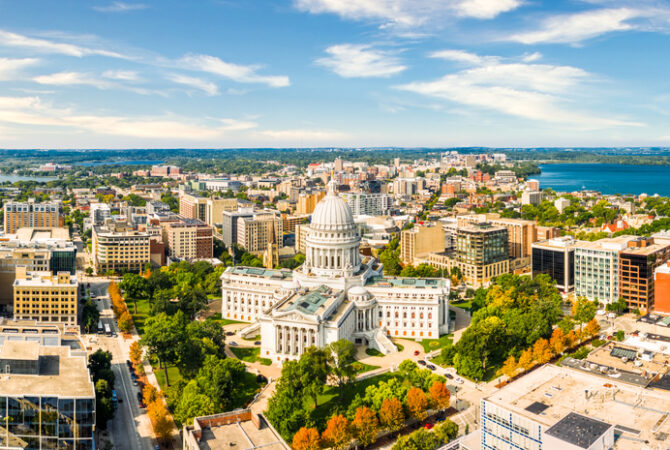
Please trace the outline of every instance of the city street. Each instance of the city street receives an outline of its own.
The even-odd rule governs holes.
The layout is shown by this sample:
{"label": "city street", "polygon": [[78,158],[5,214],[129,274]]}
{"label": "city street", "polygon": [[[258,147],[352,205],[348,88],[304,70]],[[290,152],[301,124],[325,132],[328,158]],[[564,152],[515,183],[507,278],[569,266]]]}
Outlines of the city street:
{"label": "city street", "polygon": [[126,364],[128,357],[128,345],[118,331],[111,308],[111,303],[107,293],[108,281],[91,278],[86,278],[85,282],[91,284],[91,294],[97,296],[95,301],[100,312],[102,321],[109,324],[116,337],[109,337],[102,334],[85,336],[94,350],[99,347],[113,354],[112,367],[115,377],[115,388],[120,401],[114,417],[110,422],[108,428],[114,448],[134,450],[153,450],[155,442],[150,421],[145,410],[139,408],[137,397],[138,388],[133,385],[129,370]]}

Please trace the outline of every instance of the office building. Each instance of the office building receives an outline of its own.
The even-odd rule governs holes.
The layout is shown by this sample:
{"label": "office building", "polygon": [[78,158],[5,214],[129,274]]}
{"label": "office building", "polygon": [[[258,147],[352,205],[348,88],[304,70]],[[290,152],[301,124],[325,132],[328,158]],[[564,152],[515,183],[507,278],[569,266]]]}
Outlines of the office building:
{"label": "office building", "polygon": [[298,201],[296,210],[296,214],[312,214],[316,206],[319,202],[325,195],[325,191],[317,191],[315,192],[305,193],[300,193],[298,197]]}
{"label": "office building", "polygon": [[563,213],[563,212],[566,208],[570,206],[571,203],[569,199],[561,197],[559,198],[558,198],[554,201],[554,205],[559,212],[559,213]]}
{"label": "office building", "polygon": [[425,180],[422,178],[396,178],[393,182],[393,192],[395,196],[411,196],[416,194],[425,187]]}
{"label": "office building", "polygon": [[34,320],[38,322],[56,322],[73,326],[77,325],[79,285],[76,277],[67,272],[59,272],[55,275],[48,271],[35,272],[26,270],[26,266],[16,267],[16,276],[13,286],[13,293],[14,301],[13,306],[14,318],[21,320]]}
{"label": "office building", "polygon": [[459,227],[456,237],[456,258],[463,263],[484,266],[502,261],[508,259],[508,233],[506,228],[501,226],[495,226],[488,222],[485,222],[462,227]]}
{"label": "office building", "polygon": [[253,217],[254,213],[253,208],[238,208],[238,211],[222,211],[222,220],[221,233],[223,242],[227,248],[231,248],[232,244],[237,244],[237,234],[238,218],[248,218]]}
{"label": "office building", "polygon": [[597,300],[604,304],[612,303],[618,299],[619,295],[619,252],[626,248],[628,243],[634,237],[628,236],[622,236],[617,238],[603,239],[593,242],[578,242],[575,247],[574,264],[574,283],[575,295],[585,297],[592,301]]}
{"label": "office building", "polygon": [[237,220],[237,243],[248,252],[258,254],[267,250],[268,243],[271,238],[275,238],[279,248],[283,247],[283,236],[282,219],[273,213],[257,213],[250,217],[239,217]]}
{"label": "office building", "polygon": [[538,180],[530,179],[526,181],[526,189],[530,191],[536,192],[540,191],[540,184]]}
{"label": "office building", "polygon": [[538,191],[533,191],[527,190],[522,193],[521,202],[522,205],[535,205],[533,206],[539,205],[542,201],[542,193]]}
{"label": "office building", "polygon": [[139,272],[143,270],[146,264],[150,262],[150,234],[145,231],[139,231],[135,228],[123,223],[109,223],[105,226],[94,226],[92,233],[92,257],[96,272],[100,274],[112,271],[117,273],[122,272]]}
{"label": "office building", "polygon": [[74,449],[91,450],[95,448],[94,439],[96,410],[95,391],[87,365],[87,355],[83,342],[73,336],[63,336],[58,327],[19,322],[0,322],[0,366],[3,370],[0,386],[0,417],[2,421],[0,428],[0,448],[13,449]]}
{"label": "office building", "polygon": [[111,217],[111,208],[109,204],[105,203],[91,203],[89,210],[89,214],[91,226],[104,224],[107,219]]}
{"label": "office building", "polygon": [[613,377],[590,371],[552,365],[544,365],[507,385],[481,400],[480,413],[481,428],[460,440],[460,448],[466,450],[516,450],[520,449],[537,450],[614,450],[666,448],[670,424],[663,416],[670,401],[669,391],[660,389],[642,389],[638,386],[625,381],[626,375],[618,370],[619,376]]}
{"label": "office building", "polygon": [[530,220],[514,219],[498,218],[490,221],[492,225],[501,226],[507,229],[508,233],[508,241],[509,257],[513,259],[524,258],[530,258],[532,249],[532,244],[537,241],[537,236],[536,223]]}
{"label": "office building", "polygon": [[626,301],[629,309],[633,310],[638,309],[643,312],[652,310],[654,306],[654,272],[656,268],[664,264],[670,257],[670,241],[663,239],[641,237],[628,242],[628,246],[619,254],[619,293]]}
{"label": "office building", "polygon": [[295,248],[296,252],[305,254],[306,250],[306,239],[308,235],[310,228],[308,224],[295,225]]}
{"label": "office building", "polygon": [[656,268],[654,272],[654,288],[655,298],[653,310],[657,312],[670,315],[670,263],[667,263]]}
{"label": "office building", "polygon": [[207,217],[206,210],[208,197],[203,197],[195,194],[181,193],[179,200],[179,214],[183,217],[187,218],[198,219],[205,222]]}
{"label": "office building", "polygon": [[362,215],[376,216],[389,214],[393,205],[393,198],[386,194],[374,193],[342,193],[341,196],[348,204],[352,210],[354,217]]}
{"label": "office building", "polygon": [[4,234],[10,234],[14,233],[21,228],[29,228],[48,229],[64,227],[64,218],[62,212],[62,204],[59,202],[36,203],[33,198],[26,202],[7,202],[4,206]]}
{"label": "office building", "polygon": [[296,232],[296,227],[301,224],[307,223],[309,219],[309,215],[290,215],[283,213],[281,215],[282,224],[282,228],[285,233],[292,233]]}
{"label": "office building", "polygon": [[238,206],[238,202],[236,198],[207,198],[205,209],[205,223],[210,226],[221,226],[222,222],[222,213],[225,211],[237,211]]}
{"label": "office building", "polygon": [[150,174],[151,177],[169,177],[173,175],[180,175],[183,173],[181,168],[177,166],[163,165],[156,165],[151,167]]}
{"label": "office building", "polygon": [[429,226],[415,226],[406,230],[402,230],[400,245],[401,247],[400,258],[403,264],[415,265],[415,257],[420,257],[432,252],[441,252],[445,250],[445,233],[442,227],[438,225],[434,226]]}
{"label": "office building", "polygon": [[200,259],[209,259],[213,257],[213,232],[212,227],[197,219],[183,218],[176,222],[169,222],[165,228],[165,232],[167,236],[167,245],[168,255],[174,259],[183,259],[187,260]]}
{"label": "office building", "polygon": [[532,244],[532,258],[531,256],[532,276],[534,277],[540,274],[547,274],[557,282],[556,287],[561,291],[565,293],[570,292],[574,289],[574,266],[575,248],[577,243],[571,236],[566,236],[538,242]]}

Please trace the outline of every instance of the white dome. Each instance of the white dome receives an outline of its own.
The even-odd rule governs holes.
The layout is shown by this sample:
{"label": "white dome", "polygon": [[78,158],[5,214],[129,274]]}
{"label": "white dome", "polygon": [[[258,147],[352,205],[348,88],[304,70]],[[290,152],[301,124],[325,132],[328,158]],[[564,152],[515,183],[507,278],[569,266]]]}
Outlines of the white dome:
{"label": "white dome", "polygon": [[355,224],[352,212],[348,204],[334,192],[333,184],[331,183],[329,187],[328,194],[317,204],[312,215],[310,228],[319,231],[348,231],[355,228]]}
{"label": "white dome", "polygon": [[349,288],[348,294],[356,296],[361,296],[366,295],[369,293],[368,292],[364,287],[360,286],[355,286],[350,289]]}

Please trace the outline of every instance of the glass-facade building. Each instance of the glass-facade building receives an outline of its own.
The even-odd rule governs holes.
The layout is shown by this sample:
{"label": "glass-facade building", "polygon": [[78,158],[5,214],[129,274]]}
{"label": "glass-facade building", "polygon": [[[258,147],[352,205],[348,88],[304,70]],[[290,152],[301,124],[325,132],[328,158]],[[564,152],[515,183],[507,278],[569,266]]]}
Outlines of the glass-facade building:
{"label": "glass-facade building", "polygon": [[574,289],[575,277],[574,265],[575,263],[575,242],[572,238],[563,237],[532,244],[531,260],[532,276],[534,277],[540,274],[547,274],[556,281],[556,286],[560,291],[569,292]]}

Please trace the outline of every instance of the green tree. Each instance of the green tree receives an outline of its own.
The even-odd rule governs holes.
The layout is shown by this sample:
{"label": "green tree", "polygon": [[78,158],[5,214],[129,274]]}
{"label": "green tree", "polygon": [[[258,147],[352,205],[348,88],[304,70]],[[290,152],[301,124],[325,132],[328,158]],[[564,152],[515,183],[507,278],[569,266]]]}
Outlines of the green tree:
{"label": "green tree", "polygon": [[146,346],[150,355],[157,357],[159,361],[159,365],[164,369],[166,384],[169,387],[168,369],[168,364],[175,364],[177,357],[177,350],[184,337],[183,325],[184,319],[182,314],[179,312],[173,316],[168,316],[164,313],[161,313],[156,316],[150,317],[146,320],[144,328],[144,335],[141,340],[142,345]]}
{"label": "green tree", "polygon": [[89,356],[89,361],[88,366],[93,382],[97,384],[97,381],[102,379],[106,380],[111,390],[114,388],[115,376],[111,368],[112,353],[99,349]]}
{"label": "green tree", "polygon": [[82,317],[81,322],[83,326],[87,333],[91,333],[94,329],[95,330],[100,319],[100,313],[94,301],[88,298],[84,304],[82,311]]}
{"label": "green tree", "polygon": [[580,330],[582,329],[582,325],[592,320],[595,316],[598,306],[597,301],[590,301],[584,297],[578,297],[576,301],[573,304],[571,311],[573,317],[580,325]]}
{"label": "green tree", "polygon": [[314,404],[314,408],[318,408],[318,396],[322,394],[325,388],[330,369],[329,362],[330,356],[328,350],[320,348],[314,346],[310,346],[305,350],[298,363],[301,382],[303,387],[303,393],[312,398]]}
{"label": "green tree", "polygon": [[356,372],[354,365],[356,353],[356,349],[353,343],[346,339],[341,339],[330,344],[328,347],[330,354],[329,362],[330,368],[330,376],[339,388],[339,399],[342,400],[344,387],[355,378]]}
{"label": "green tree", "polygon": [[438,438],[435,434],[428,431],[424,428],[421,428],[416,431],[407,435],[400,436],[397,441],[393,446],[391,450],[434,450],[438,445]]}
{"label": "green tree", "polygon": [[439,445],[443,445],[453,440],[458,436],[459,426],[448,418],[433,428],[433,432],[439,441]]}
{"label": "green tree", "polygon": [[135,314],[137,314],[137,306],[136,299],[148,296],[148,283],[146,279],[140,275],[131,273],[125,273],[119,287],[124,291],[126,299],[130,299],[133,301]]}
{"label": "green tree", "polygon": [[379,411],[384,401],[394,398],[399,399],[404,399],[408,391],[409,387],[396,378],[392,378],[387,381],[382,381],[375,385],[368,386],[365,391],[364,402],[376,411]]}
{"label": "green tree", "polygon": [[175,418],[180,422],[184,424],[191,424],[194,417],[213,414],[218,411],[215,406],[214,402],[205,394],[200,389],[196,380],[191,380],[184,388],[175,409]]}
{"label": "green tree", "polygon": [[96,408],[96,421],[97,427],[104,430],[107,429],[107,422],[113,418],[114,414],[114,409],[111,396],[111,389],[106,379],[100,379],[95,384]]}

